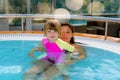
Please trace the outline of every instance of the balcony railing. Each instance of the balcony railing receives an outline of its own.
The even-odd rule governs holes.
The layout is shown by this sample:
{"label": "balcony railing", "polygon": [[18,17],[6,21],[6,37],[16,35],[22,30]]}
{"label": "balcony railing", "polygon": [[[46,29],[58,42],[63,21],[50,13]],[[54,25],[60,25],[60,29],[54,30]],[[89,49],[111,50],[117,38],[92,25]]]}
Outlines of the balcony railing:
{"label": "balcony railing", "polygon": [[106,41],[107,37],[108,27],[108,23],[111,22],[120,23],[120,18],[116,18],[102,17],[88,16],[82,16],[76,15],[72,15],[69,17],[65,17],[68,15],[59,15],[45,14],[0,14],[0,18],[21,18],[22,32],[24,29],[24,25],[23,21],[24,23],[23,19],[26,18],[42,18],[47,19],[51,18],[62,19],[72,19],[81,20],[92,21],[96,21],[105,22],[105,36],[104,34],[105,38],[104,38]]}

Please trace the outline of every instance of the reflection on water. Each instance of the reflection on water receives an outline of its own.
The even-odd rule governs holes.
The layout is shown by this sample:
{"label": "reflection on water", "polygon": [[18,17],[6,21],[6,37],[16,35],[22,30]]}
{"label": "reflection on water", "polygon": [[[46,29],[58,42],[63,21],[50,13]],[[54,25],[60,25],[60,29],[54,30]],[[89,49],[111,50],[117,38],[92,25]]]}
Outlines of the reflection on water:
{"label": "reflection on water", "polygon": [[116,54],[114,54],[110,52],[104,50],[93,48],[88,47],[86,48],[87,54],[87,58],[83,60],[79,61],[73,65],[71,71],[70,70],[70,75],[72,79],[72,80],[76,79],[77,80],[119,80],[120,78],[120,66],[119,68],[120,62],[120,55]]}
{"label": "reflection on water", "polygon": [[0,66],[0,74],[16,74],[21,72],[22,70],[22,66],[17,66],[19,65],[15,66]]}
{"label": "reflection on water", "polygon": [[[87,53],[87,57],[83,60],[80,60],[75,63],[71,66],[71,70],[69,72],[70,80],[119,80],[120,78],[120,66],[119,68],[120,62],[120,55],[108,51],[95,48],[85,46],[85,49]],[[22,80],[23,74],[32,66],[31,62],[34,60],[32,58],[28,56],[28,52],[34,47],[40,46],[39,45],[39,41],[5,41],[0,41],[0,50],[1,48],[0,55],[0,80]],[[62,77],[58,77],[60,78],[56,78],[55,80],[61,80],[64,78]]]}

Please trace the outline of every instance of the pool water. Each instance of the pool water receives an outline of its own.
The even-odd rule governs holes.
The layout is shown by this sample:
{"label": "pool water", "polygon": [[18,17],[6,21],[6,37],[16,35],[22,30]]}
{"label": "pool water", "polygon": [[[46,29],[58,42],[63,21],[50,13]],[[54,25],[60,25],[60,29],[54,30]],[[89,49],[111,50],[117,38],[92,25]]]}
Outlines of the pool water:
{"label": "pool water", "polygon": [[[87,58],[83,59],[85,60],[80,60],[75,63],[71,66],[71,70],[69,72],[70,80],[120,80],[120,66],[119,68],[120,62],[120,55],[112,52],[110,52],[106,50],[96,48],[87,46],[84,46],[85,49],[87,54]],[[34,59],[28,56],[29,51],[35,47],[39,46],[39,41],[35,41],[19,40],[14,41],[10,40],[12,41],[0,41],[0,80],[22,80],[22,77],[26,70],[28,70],[32,65],[31,63]],[[58,78],[54,79],[56,80],[62,80],[62,78],[60,77]]]}

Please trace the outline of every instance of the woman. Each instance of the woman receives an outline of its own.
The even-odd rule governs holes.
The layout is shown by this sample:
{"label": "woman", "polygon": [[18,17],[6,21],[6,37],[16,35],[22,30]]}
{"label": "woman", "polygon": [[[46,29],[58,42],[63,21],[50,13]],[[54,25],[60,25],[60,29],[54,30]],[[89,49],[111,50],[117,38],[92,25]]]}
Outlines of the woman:
{"label": "woman", "polygon": [[75,48],[76,46],[76,48],[80,54],[79,58],[80,57],[79,59],[84,59],[86,56],[84,48],[82,46],[75,44],[74,37],[73,38],[74,34],[73,26],[68,23],[64,23],[62,24],[61,25],[61,39],[66,42],[74,46]]}
{"label": "woman", "polygon": [[73,26],[72,26],[68,23],[65,23],[61,24],[61,39],[68,43],[72,45],[77,49],[78,53],[77,59],[76,57],[75,59],[73,54],[72,56],[68,53],[66,53],[66,58],[64,67],[63,65],[61,70],[58,70],[55,65],[53,65],[53,66],[49,68],[44,72],[43,73],[41,76],[40,80],[53,80],[54,78],[59,76],[62,75],[64,76],[65,80],[69,80],[68,72],[71,65],[77,61],[77,60],[84,59],[86,56],[84,48],[81,46],[79,46],[76,44],[75,43],[73,35],[74,31],[73,30]]}

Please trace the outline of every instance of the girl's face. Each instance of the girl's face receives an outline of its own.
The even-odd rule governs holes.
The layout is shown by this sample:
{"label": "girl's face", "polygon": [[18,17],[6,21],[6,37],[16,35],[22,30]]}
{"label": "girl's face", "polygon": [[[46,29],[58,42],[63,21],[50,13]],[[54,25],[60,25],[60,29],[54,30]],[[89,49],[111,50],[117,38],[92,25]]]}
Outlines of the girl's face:
{"label": "girl's face", "polygon": [[54,42],[58,37],[58,32],[54,30],[46,30],[46,35],[50,41]]}
{"label": "girl's face", "polygon": [[64,26],[62,27],[61,28],[61,39],[66,42],[70,43],[70,41],[73,35],[71,30],[68,26]]}

